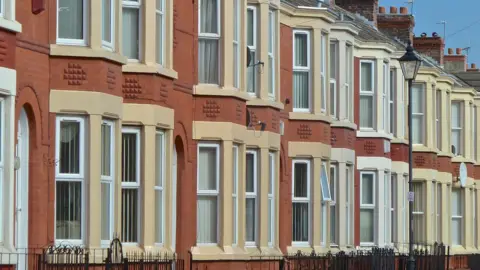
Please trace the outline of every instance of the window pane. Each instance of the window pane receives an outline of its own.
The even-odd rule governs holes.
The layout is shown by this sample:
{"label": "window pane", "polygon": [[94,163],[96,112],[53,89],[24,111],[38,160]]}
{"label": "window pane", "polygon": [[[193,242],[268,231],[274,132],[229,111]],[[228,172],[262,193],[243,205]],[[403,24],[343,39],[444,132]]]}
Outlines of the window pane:
{"label": "window pane", "polygon": [[361,181],[361,193],[362,191],[361,198],[361,204],[370,204],[368,205],[374,204],[374,195],[373,191],[374,185],[374,175],[372,174],[362,174],[361,177],[362,177]]}
{"label": "window pane", "polygon": [[294,104],[294,108],[304,109],[308,109],[309,107],[309,73],[307,72],[294,72],[293,76]]}
{"label": "window pane", "polygon": [[217,190],[217,152],[216,148],[208,147],[200,147],[199,151],[198,164],[199,164],[198,171],[199,175],[198,176],[199,181],[198,186],[198,190]]}
{"label": "window pane", "polygon": [[57,181],[56,184],[56,234],[56,239],[64,239],[73,240],[82,238],[81,230],[82,222],[82,183],[80,182],[69,182]]}
{"label": "window pane", "polygon": [[250,52],[251,58],[251,62],[248,68],[247,69],[247,92],[254,93],[256,92],[256,86],[257,86],[255,82],[257,82],[257,76],[259,76],[259,73],[257,73],[257,69],[256,66],[252,66],[257,63],[256,58],[256,54],[255,50],[251,50]]}
{"label": "window pane", "polygon": [[254,21],[255,23],[254,10],[252,9],[247,9],[247,45],[250,46],[255,46],[255,42],[254,31],[257,29],[254,29]]}
{"label": "window pane", "polygon": [[218,39],[199,39],[199,53],[198,57],[199,65],[199,82],[201,83],[218,84],[218,72],[219,66],[218,53],[219,55]]}
{"label": "window pane", "polygon": [[461,120],[460,122],[461,116],[461,107],[459,102],[452,102],[451,105],[451,119],[452,123],[451,124],[452,128],[460,128],[461,126]]}
{"label": "window pane", "polygon": [[454,218],[456,219],[452,219],[452,237],[451,235],[452,241],[452,245],[461,245],[462,243],[461,239],[462,227],[462,220],[458,218]]}
{"label": "window pane", "polygon": [[370,63],[361,63],[361,91],[373,91],[372,73],[373,65]]}
{"label": "window pane", "polygon": [[418,85],[413,85],[412,90],[412,113],[422,113],[424,112],[423,89],[423,85],[416,84]]}
{"label": "window pane", "polygon": [[273,203],[274,203],[273,199],[269,198],[268,201],[268,236],[268,243],[272,243],[273,239],[273,230],[272,226],[274,226],[273,222],[273,215],[274,207]]}
{"label": "window pane", "polygon": [[102,0],[102,40],[108,42],[112,42],[112,13],[112,0]]}
{"label": "window pane", "polygon": [[462,216],[462,201],[461,190],[457,189],[452,189],[452,215],[455,216]]}
{"label": "window pane", "polygon": [[112,126],[105,124],[103,124],[101,128],[101,168],[102,176],[111,176],[111,146]]}
{"label": "window pane", "polygon": [[292,233],[293,241],[303,242],[307,242],[309,239],[309,210],[308,203],[298,203],[294,202],[292,205],[293,210],[292,215],[293,220]]}
{"label": "window pane", "polygon": [[59,172],[66,174],[80,174],[80,123],[76,121],[61,121],[60,126],[60,145],[59,154],[60,158],[59,163]]}
{"label": "window pane", "polygon": [[294,166],[294,197],[297,198],[308,198],[308,167],[306,163],[295,163]]}
{"label": "window pane", "polygon": [[360,126],[362,127],[366,127],[373,128],[373,117],[374,107],[373,96],[360,96]]}
{"label": "window pane", "polygon": [[162,64],[163,64],[163,53],[164,55],[163,48],[163,44],[164,40],[163,33],[164,23],[163,21],[164,15],[159,13],[156,13],[156,41],[157,45],[156,58],[157,63]]}
{"label": "window pane", "polygon": [[164,164],[164,134],[160,133],[157,133],[156,136],[156,167],[155,165],[156,173],[156,186],[160,186],[159,187],[163,186],[163,182],[164,174],[163,176]]}
{"label": "window pane", "polygon": [[199,8],[200,12],[200,32],[203,33],[217,34],[219,33],[218,28],[218,9],[217,1],[219,0],[201,0]]}
{"label": "window pane", "polygon": [[197,243],[217,243],[217,196],[199,196],[197,202]]}
{"label": "window pane", "polygon": [[322,165],[321,170],[321,187],[323,200],[328,200],[332,198],[331,195],[329,187],[329,182],[328,178],[327,169],[325,165]]}
{"label": "window pane", "polygon": [[255,164],[255,157],[253,153],[247,153],[246,156],[246,192],[255,192],[255,174],[254,170]]}
{"label": "window pane", "polygon": [[294,55],[295,60],[294,65],[297,66],[306,67],[308,64],[308,36],[305,34],[296,33],[294,39],[295,37],[294,43],[295,41],[295,57]]}
{"label": "window pane", "polygon": [[361,209],[360,212],[360,242],[374,242],[374,210],[372,209]]}
{"label": "window pane", "polygon": [[137,141],[137,135],[135,134],[124,133],[122,136],[122,157],[123,155],[122,162],[122,182],[137,182],[137,157]]}
{"label": "window pane", "polygon": [[138,242],[138,225],[139,219],[138,190],[136,189],[122,189],[122,242],[129,242],[134,243]]}
{"label": "window pane", "polygon": [[247,198],[246,201],[246,236],[245,241],[251,242],[255,241],[256,238],[255,233],[255,225],[256,203],[256,199],[254,198]]}
{"label": "window pane", "polygon": [[337,62],[337,44],[335,43],[331,43],[330,46],[330,78],[335,79],[336,79],[337,75],[336,76],[337,70],[336,66]]}
{"label": "window pane", "polygon": [[57,24],[58,30],[58,38],[71,39],[84,39],[83,26],[83,0],[58,0],[58,20]]}
{"label": "window pane", "polygon": [[109,183],[101,183],[101,236],[101,240],[108,240],[112,239],[113,236],[110,231],[111,225],[111,200],[112,202],[111,193],[111,184]]}
{"label": "window pane", "polygon": [[455,148],[456,153],[454,154],[459,154],[461,153],[460,149],[461,145],[461,130],[452,130],[451,135],[451,142],[452,144]]}
{"label": "window pane", "polygon": [[336,93],[336,83],[334,82],[330,82],[330,113],[331,115],[336,116],[336,104],[337,100]]}
{"label": "window pane", "polygon": [[161,190],[155,190],[155,209],[156,207],[155,216],[155,220],[156,220],[155,224],[156,240],[155,238],[156,243],[163,243],[163,191]]}
{"label": "window pane", "polygon": [[123,53],[127,58],[132,59],[139,59],[139,9],[135,8],[125,8],[124,6],[122,16],[122,25],[123,29],[122,38]]}

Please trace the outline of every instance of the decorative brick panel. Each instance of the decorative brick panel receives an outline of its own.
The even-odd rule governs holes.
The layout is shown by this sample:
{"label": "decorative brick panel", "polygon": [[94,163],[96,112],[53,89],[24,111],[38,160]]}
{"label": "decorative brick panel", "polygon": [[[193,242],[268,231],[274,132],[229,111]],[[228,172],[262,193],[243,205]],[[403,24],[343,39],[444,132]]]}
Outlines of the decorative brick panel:
{"label": "decorative brick panel", "polygon": [[138,80],[139,79],[126,77],[122,86],[123,90],[123,93],[125,98],[134,99],[138,98],[139,95],[142,94],[142,87]]}
{"label": "decorative brick panel", "polygon": [[85,71],[80,64],[70,63],[69,63],[67,68],[64,69],[64,80],[68,80],[68,85],[82,85],[87,79],[87,75]]}
{"label": "decorative brick panel", "polygon": [[377,148],[377,144],[374,141],[368,140],[364,142],[364,147],[363,145],[364,150],[366,153],[371,155],[374,154]]}
{"label": "decorative brick panel", "polygon": [[203,112],[205,116],[209,118],[213,118],[217,117],[220,113],[220,107],[217,102],[218,101],[212,100],[208,100],[204,103],[203,108]]}
{"label": "decorative brick panel", "polygon": [[115,72],[112,68],[108,68],[107,73],[107,81],[108,89],[110,90],[114,90],[116,85],[116,77]]}
{"label": "decorative brick panel", "polygon": [[5,37],[1,32],[0,34],[0,62],[4,62],[7,56],[8,47],[8,43]]}
{"label": "decorative brick panel", "polygon": [[239,103],[237,103],[236,108],[236,118],[239,122],[240,121],[242,120],[242,116],[244,113],[244,111],[242,105]]}
{"label": "decorative brick panel", "polygon": [[297,133],[300,138],[303,139],[309,139],[311,137],[312,133],[312,131],[309,125],[307,124],[301,124],[297,129]]}
{"label": "decorative brick panel", "polygon": [[168,86],[164,81],[160,82],[160,102],[166,103],[168,99],[169,93]]}

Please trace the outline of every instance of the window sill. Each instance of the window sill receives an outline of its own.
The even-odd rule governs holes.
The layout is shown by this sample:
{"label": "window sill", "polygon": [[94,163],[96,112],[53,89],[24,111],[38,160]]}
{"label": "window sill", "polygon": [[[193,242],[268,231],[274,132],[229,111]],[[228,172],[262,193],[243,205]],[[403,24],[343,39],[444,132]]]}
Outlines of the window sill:
{"label": "window sill", "polygon": [[260,250],[254,247],[248,248],[243,249],[237,246],[227,246],[222,248],[217,245],[200,245],[191,248],[192,256],[194,260],[249,260],[253,256],[257,256],[260,254]]}
{"label": "window sill", "polygon": [[452,245],[451,248],[451,255],[457,255],[466,254],[471,253],[466,250],[464,246],[458,245]]}
{"label": "window sill", "polygon": [[127,62],[127,64],[122,67],[122,71],[124,72],[131,73],[153,73],[160,74],[160,75],[174,79],[178,79],[178,74],[175,70],[167,68],[154,64],[154,65],[135,62]]}
{"label": "window sill", "polygon": [[313,251],[315,251],[315,249],[308,244],[304,244],[306,245],[292,243],[292,246],[288,246],[287,249],[287,254],[289,255],[293,255],[298,253],[299,252],[303,254],[309,254]]}
{"label": "window sill", "polygon": [[400,144],[404,144],[408,145],[408,143],[409,143],[407,139],[400,138],[396,137],[394,137],[391,142],[392,143]]}
{"label": "window sill", "polygon": [[369,131],[365,130],[358,130],[356,136],[362,138],[381,138],[389,140],[393,140],[393,136],[390,134],[385,133],[381,132],[378,132],[374,130]]}
{"label": "window sill", "polygon": [[247,106],[251,106],[270,107],[275,108],[281,110],[285,109],[284,108],[284,104],[280,102],[278,102],[271,100],[266,100],[258,98],[253,97],[251,100],[247,101]]}
{"label": "window sill", "polygon": [[22,25],[17,21],[9,20],[2,17],[0,17],[0,28],[6,29],[6,30],[14,32],[19,33],[22,31]]}
{"label": "window sill", "polygon": [[421,144],[413,144],[413,152],[429,152],[436,153],[436,150],[434,149]]}
{"label": "window sill", "polygon": [[471,163],[475,164],[475,160],[474,162],[472,159],[461,156],[455,156],[452,158],[452,162],[458,162]]}
{"label": "window sill", "polygon": [[289,120],[297,120],[316,121],[322,121],[330,124],[332,121],[333,120],[329,117],[325,115],[321,114],[304,113],[300,112],[290,112],[289,115]]}
{"label": "window sill", "polygon": [[353,123],[348,121],[349,120],[334,120],[331,125],[333,127],[339,127],[348,128],[353,130],[357,130],[357,125]]}
{"label": "window sill", "polygon": [[50,55],[55,56],[71,56],[75,57],[98,58],[102,58],[123,65],[127,63],[127,58],[117,53],[103,49],[104,48],[95,49],[88,47],[82,46],[64,45],[50,44]]}
{"label": "window sill", "polygon": [[248,93],[244,92],[232,87],[222,87],[218,85],[206,84],[200,84],[194,86],[194,95],[216,96],[233,97],[246,101],[248,101],[252,99],[252,98]]}

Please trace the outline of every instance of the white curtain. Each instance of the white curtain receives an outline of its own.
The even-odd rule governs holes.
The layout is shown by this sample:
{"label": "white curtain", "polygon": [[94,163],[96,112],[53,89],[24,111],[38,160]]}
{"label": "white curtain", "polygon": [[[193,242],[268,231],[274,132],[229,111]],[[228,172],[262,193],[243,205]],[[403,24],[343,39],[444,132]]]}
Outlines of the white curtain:
{"label": "white curtain", "polygon": [[110,222],[111,210],[110,212],[111,206],[111,183],[107,183],[103,182],[101,184],[101,240],[110,240],[112,236],[110,230],[111,225]]}
{"label": "white curtain", "polygon": [[462,243],[462,238],[461,240],[462,234],[462,201],[461,190],[457,188],[456,189],[452,189],[451,198],[452,196],[452,232],[451,230],[452,236],[452,245],[461,245]]}
{"label": "white curtain", "polygon": [[198,56],[199,66],[198,74],[200,83],[219,84],[218,74],[219,76],[219,41],[218,37],[213,37],[206,38],[201,36],[201,34],[219,34],[218,29],[218,20],[217,0],[202,0],[200,3],[200,23],[199,52]]}
{"label": "white curtain", "polygon": [[369,243],[374,242],[374,209],[360,209],[360,242],[365,242]]}
{"label": "white curtain", "polygon": [[[199,193],[197,196],[197,243],[217,243],[217,194],[205,194]],[[205,148],[200,148],[198,160],[199,172],[198,179],[199,177],[198,188],[199,191],[207,191],[214,192],[218,190],[216,179],[217,167],[216,159],[217,151],[215,148],[203,147]]]}
{"label": "white curtain", "polygon": [[102,40],[111,43],[112,41],[111,36],[112,38],[112,22],[111,24],[112,14],[111,10],[112,8],[112,0],[102,0]]}
{"label": "white curtain", "polygon": [[123,31],[122,34],[122,38],[123,54],[130,59],[139,59],[139,36],[140,38],[139,29],[139,9],[137,8],[123,7],[122,20]]}
{"label": "white curtain", "polygon": [[309,107],[309,73],[307,72],[294,71],[293,76],[294,101],[294,108],[301,109],[308,109]]}
{"label": "white curtain", "polygon": [[413,134],[412,139],[413,143],[419,144],[423,143],[424,117],[424,102],[423,98],[424,96],[423,89],[423,85],[414,85],[412,88],[412,132]]}
{"label": "white curtain", "polygon": [[452,102],[451,105],[451,121],[452,133],[451,135],[452,145],[454,145],[456,150],[456,153],[460,154],[461,140],[461,127],[462,127],[460,119],[461,119],[461,108],[460,103],[456,102]]}
{"label": "white curtain", "polygon": [[84,39],[83,26],[83,0],[58,0],[58,37],[66,39]]}

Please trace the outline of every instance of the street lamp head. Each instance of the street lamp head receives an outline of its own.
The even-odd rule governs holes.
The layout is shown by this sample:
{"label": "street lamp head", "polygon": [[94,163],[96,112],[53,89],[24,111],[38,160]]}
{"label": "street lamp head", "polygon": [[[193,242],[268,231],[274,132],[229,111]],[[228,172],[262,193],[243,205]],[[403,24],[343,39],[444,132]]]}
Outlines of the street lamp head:
{"label": "street lamp head", "polygon": [[414,80],[416,77],[421,64],[421,61],[414,52],[410,41],[408,41],[408,44],[406,48],[406,53],[399,59],[398,60],[400,63],[402,70],[404,76],[406,80]]}

